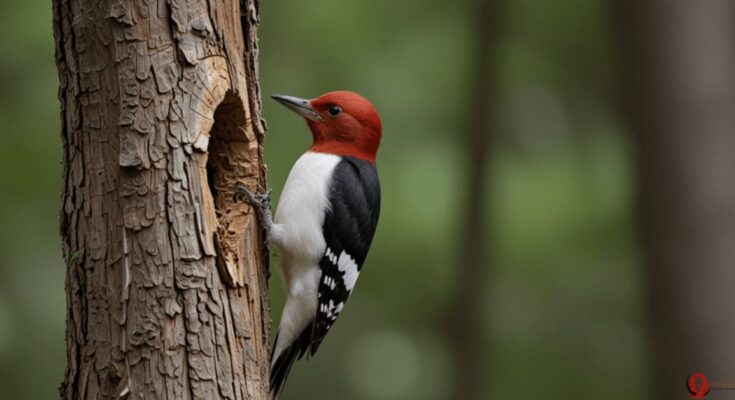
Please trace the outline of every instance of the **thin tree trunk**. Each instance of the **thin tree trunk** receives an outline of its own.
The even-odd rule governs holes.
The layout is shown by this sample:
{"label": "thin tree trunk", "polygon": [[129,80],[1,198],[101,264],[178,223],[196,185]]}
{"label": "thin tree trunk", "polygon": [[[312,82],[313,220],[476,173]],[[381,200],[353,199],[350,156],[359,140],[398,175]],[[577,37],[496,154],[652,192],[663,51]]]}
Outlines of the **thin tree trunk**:
{"label": "thin tree trunk", "polygon": [[497,39],[499,5],[497,0],[477,0],[472,2],[474,47],[471,60],[472,76],[471,85],[468,89],[469,102],[466,116],[465,151],[467,155],[466,174],[466,203],[461,209],[462,231],[460,235],[458,274],[454,303],[450,309],[449,342],[455,357],[454,393],[452,399],[472,400],[480,399],[485,375],[482,369],[483,346],[481,332],[481,322],[484,318],[480,309],[483,292],[483,286],[489,265],[487,254],[488,236],[485,226],[487,206],[485,185],[488,167],[492,125],[492,105],[495,54]]}
{"label": "thin tree trunk", "polygon": [[700,372],[708,376],[710,382],[735,383],[735,315],[731,310],[735,297],[735,100],[735,2],[728,0],[687,1],[628,0],[618,6],[618,25],[625,63],[623,86],[638,153],[640,214],[648,282],[655,378],[653,388],[654,398],[663,400],[686,398],[685,383],[689,373]]}
{"label": "thin tree trunk", "polygon": [[257,66],[257,3],[231,0],[54,0],[54,28],[60,84],[64,182],[60,226],[67,269],[67,370],[59,391],[63,399],[133,398],[140,399],[268,399],[269,319],[266,253],[262,245],[261,231],[249,206],[232,201],[236,182],[244,182],[252,191],[265,188]]}

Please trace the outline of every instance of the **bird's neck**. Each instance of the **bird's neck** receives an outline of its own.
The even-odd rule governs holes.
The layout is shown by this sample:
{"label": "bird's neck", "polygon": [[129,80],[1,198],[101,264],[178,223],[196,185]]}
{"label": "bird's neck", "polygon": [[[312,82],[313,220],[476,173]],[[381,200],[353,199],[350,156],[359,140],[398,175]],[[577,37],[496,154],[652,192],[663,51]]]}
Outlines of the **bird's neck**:
{"label": "bird's neck", "polygon": [[329,141],[317,141],[308,149],[313,152],[331,154],[344,157],[352,157],[367,161],[371,163],[375,163],[377,149],[373,150],[362,148],[365,146],[358,146],[352,143],[342,142],[334,140]]}

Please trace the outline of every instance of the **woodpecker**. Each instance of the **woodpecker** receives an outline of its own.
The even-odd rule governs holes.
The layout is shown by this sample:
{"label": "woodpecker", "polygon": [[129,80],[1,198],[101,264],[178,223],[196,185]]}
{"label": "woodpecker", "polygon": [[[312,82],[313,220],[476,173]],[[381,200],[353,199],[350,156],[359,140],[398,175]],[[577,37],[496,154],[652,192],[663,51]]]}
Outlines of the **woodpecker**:
{"label": "woodpecker", "polygon": [[377,112],[370,102],[354,92],[334,91],[309,100],[285,95],[272,95],[275,100],[305,118],[313,138],[313,144],[294,164],[285,183],[274,218],[270,212],[269,195],[253,194],[240,185],[237,191],[255,208],[269,244],[274,244],[280,251],[280,265],[287,296],[271,356],[270,390],[278,397],[294,362],[307,354],[313,356],[340,313],[354,288],[375,233],[380,211],[380,186],[375,162],[382,135],[381,121]]}

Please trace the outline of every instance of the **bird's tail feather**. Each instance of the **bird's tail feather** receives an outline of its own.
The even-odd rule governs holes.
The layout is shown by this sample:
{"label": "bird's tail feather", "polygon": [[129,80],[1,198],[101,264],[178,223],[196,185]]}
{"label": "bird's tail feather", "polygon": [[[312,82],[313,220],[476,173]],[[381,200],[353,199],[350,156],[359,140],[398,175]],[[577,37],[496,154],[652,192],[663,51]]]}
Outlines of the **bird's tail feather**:
{"label": "bird's tail feather", "polygon": [[271,359],[270,384],[270,391],[274,393],[274,397],[277,399],[282,391],[291,368],[293,364],[297,359],[301,359],[306,353],[311,343],[314,325],[313,321],[304,328],[301,333],[291,345],[287,347],[276,356],[275,349],[278,343],[278,333],[274,345],[274,350],[271,357],[277,357],[274,363]]}

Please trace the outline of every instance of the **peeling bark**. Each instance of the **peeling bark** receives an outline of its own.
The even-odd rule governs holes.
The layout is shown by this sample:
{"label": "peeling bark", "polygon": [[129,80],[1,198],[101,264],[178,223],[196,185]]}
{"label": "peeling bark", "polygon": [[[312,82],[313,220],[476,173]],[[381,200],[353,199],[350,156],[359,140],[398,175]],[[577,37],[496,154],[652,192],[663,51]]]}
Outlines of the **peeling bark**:
{"label": "peeling bark", "polygon": [[268,399],[269,320],[267,255],[254,213],[248,205],[232,202],[236,182],[243,182],[252,190],[262,191],[266,187],[262,148],[264,125],[260,117],[260,101],[257,77],[257,4],[252,0],[54,0],[54,28],[60,84],[64,183],[60,224],[66,268],[68,366],[59,392],[64,399],[120,398],[221,399]]}

